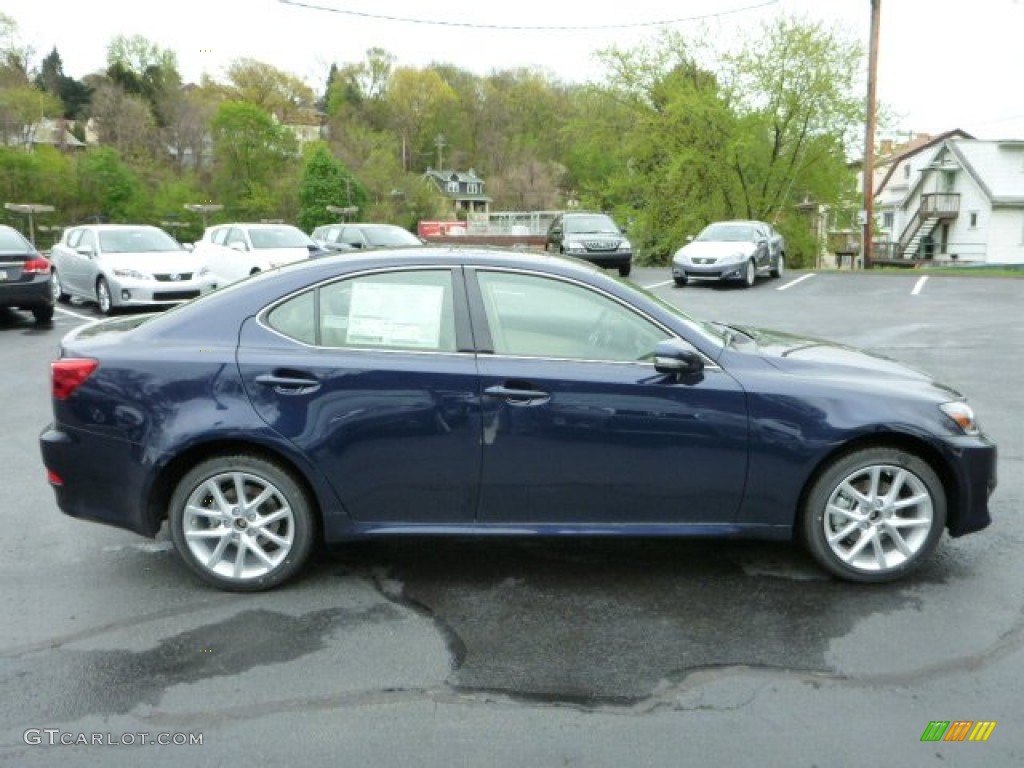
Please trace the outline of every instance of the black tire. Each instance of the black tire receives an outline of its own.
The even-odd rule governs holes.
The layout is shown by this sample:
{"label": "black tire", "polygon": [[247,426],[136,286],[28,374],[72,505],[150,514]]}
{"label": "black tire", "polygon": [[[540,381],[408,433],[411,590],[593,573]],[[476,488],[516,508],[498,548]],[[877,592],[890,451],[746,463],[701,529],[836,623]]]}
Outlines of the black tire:
{"label": "black tire", "polygon": [[685,276],[674,276],[673,280],[676,287],[685,287],[688,283],[688,278]]}
{"label": "black tire", "polygon": [[[253,592],[271,589],[287,581],[305,566],[313,552],[316,529],[312,500],[294,476],[276,463],[258,457],[243,454],[219,456],[202,462],[186,474],[175,488],[168,510],[168,524],[174,547],[187,566],[204,581],[224,591]],[[240,485],[245,499],[252,500],[261,494],[269,493],[266,499],[250,510],[236,504]]]}
{"label": "black tire", "polygon": [[878,583],[896,580],[918,568],[936,548],[946,524],[947,503],[943,485],[932,467],[918,456],[896,448],[877,447],[860,450],[838,457],[819,474],[807,495],[799,522],[800,537],[816,561],[827,571],[841,579],[862,583]]}
{"label": "black tire", "polygon": [[47,323],[52,321],[55,311],[54,305],[46,305],[32,308],[31,311],[37,323]]}
{"label": "black tire", "polygon": [[55,269],[51,271],[51,290],[54,300],[61,303],[69,303],[71,298],[70,295],[63,291],[63,288],[60,279],[56,270]]}
{"label": "black tire", "polygon": [[780,278],[784,274],[785,268],[785,254],[780,252],[777,258],[775,266],[771,269],[770,276],[773,278]]}
{"label": "black tire", "polygon": [[754,286],[756,281],[756,266],[752,258],[746,263],[742,279],[742,287],[746,289]]}
{"label": "black tire", "polygon": [[620,277],[628,277],[631,273],[631,264],[627,264],[618,266],[618,273]]}
{"label": "black tire", "polygon": [[104,278],[100,277],[97,281],[96,286],[96,300],[101,313],[108,316],[114,314],[115,309],[109,286]]}

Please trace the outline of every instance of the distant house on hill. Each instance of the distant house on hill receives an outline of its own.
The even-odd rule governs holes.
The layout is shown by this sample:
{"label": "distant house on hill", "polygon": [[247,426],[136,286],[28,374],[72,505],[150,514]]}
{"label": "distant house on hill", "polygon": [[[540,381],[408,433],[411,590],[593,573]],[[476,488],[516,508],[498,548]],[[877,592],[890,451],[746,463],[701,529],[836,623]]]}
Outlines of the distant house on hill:
{"label": "distant house on hill", "polygon": [[463,218],[473,213],[488,213],[492,199],[485,194],[485,182],[472,168],[465,172],[460,172],[453,170],[435,170],[429,167],[423,176],[425,180],[432,185],[437,192],[446,199],[449,211],[457,218],[461,211]]}

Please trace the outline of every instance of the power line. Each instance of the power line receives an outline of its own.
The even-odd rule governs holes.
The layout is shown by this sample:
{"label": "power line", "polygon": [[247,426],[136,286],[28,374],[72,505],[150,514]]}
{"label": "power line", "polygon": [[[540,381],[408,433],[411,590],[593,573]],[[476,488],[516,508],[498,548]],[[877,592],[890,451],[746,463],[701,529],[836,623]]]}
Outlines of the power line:
{"label": "power line", "polygon": [[277,0],[282,4],[314,10],[381,21],[435,26],[506,31],[603,31],[662,26],[723,17],[760,9],[778,4],[779,0],[768,0],[755,4],[713,13],[707,13],[686,17],[625,23],[594,25],[557,25],[553,26],[485,24],[460,21],[396,16],[358,11],[296,0]]}

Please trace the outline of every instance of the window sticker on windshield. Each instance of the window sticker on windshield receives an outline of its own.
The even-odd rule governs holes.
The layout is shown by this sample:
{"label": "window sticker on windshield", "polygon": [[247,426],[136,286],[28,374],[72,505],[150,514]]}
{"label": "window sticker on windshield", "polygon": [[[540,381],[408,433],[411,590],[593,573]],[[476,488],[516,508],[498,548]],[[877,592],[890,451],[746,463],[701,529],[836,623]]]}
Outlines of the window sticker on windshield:
{"label": "window sticker on windshield", "polygon": [[348,319],[348,343],[370,345],[438,349],[440,341],[441,319],[444,294],[444,286],[409,285],[357,282],[353,287]]}

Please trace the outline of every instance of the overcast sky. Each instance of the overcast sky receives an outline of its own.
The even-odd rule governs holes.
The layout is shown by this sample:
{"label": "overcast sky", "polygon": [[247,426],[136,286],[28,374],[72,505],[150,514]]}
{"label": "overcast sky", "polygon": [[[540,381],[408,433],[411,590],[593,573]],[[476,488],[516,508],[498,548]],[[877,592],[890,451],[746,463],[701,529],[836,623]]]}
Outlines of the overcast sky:
{"label": "overcast sky", "polygon": [[[442,60],[481,74],[518,65],[538,66],[564,81],[577,82],[601,76],[593,52],[612,45],[631,47],[655,36],[659,27],[645,23],[673,20],[667,27],[696,35],[705,25],[721,45],[778,14],[794,14],[834,24],[867,46],[871,0],[601,0],[482,2],[477,4],[427,3],[422,0],[294,0],[300,4],[347,11],[340,13],[270,0],[3,0],[0,10],[16,20],[22,40],[35,48],[37,62],[56,45],[68,74],[79,78],[104,66],[107,42],[116,34],[140,34],[176,52],[183,77],[196,81],[203,71],[220,78],[227,63],[238,57],[254,57],[302,77],[319,92],[331,62],[344,63],[362,60],[366,49],[377,45],[395,54],[399,65],[419,66]],[[882,0],[878,96],[897,117],[900,130],[936,133],[960,127],[980,138],[1024,138],[1024,0]],[[549,27],[545,30],[474,28],[463,24],[502,27]],[[443,24],[415,23],[432,19]],[[551,27],[590,27],[557,30]]]}

